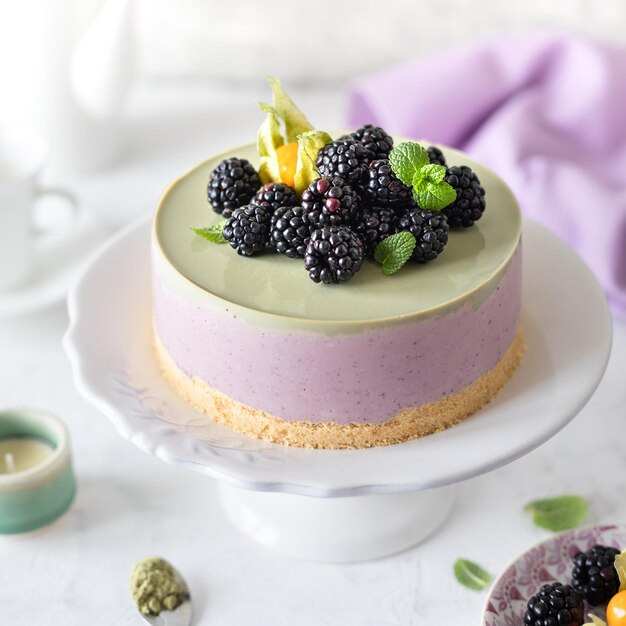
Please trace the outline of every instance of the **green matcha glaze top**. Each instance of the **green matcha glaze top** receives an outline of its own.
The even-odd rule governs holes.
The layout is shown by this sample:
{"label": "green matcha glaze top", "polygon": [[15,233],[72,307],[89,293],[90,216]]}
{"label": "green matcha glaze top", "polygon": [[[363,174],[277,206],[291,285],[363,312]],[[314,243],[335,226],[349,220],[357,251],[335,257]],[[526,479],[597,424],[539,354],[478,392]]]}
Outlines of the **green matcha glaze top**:
{"label": "green matcha glaze top", "polygon": [[211,171],[222,159],[231,156],[246,158],[257,167],[259,162],[255,146],[250,144],[216,156],[195,167],[166,190],[157,209],[154,225],[154,261],[162,279],[173,291],[194,302],[222,309],[230,308],[243,318],[263,317],[265,322],[275,325],[279,320],[269,320],[268,316],[279,316],[281,324],[290,325],[310,321],[313,326],[367,325],[379,321],[445,314],[457,309],[470,298],[474,298],[476,307],[495,288],[518,246],[521,232],[521,216],[517,202],[507,185],[490,170],[459,152],[449,149],[444,150],[448,165],[469,165],[479,177],[486,191],[487,207],[481,220],[471,228],[450,232],[448,245],[437,259],[425,265],[409,263],[394,275],[385,277],[378,264],[367,260],[353,280],[341,285],[318,285],[309,280],[302,261],[270,253],[248,258],[238,256],[230,246],[213,244],[195,235],[191,227],[204,227],[221,220],[206,202],[206,185]]}

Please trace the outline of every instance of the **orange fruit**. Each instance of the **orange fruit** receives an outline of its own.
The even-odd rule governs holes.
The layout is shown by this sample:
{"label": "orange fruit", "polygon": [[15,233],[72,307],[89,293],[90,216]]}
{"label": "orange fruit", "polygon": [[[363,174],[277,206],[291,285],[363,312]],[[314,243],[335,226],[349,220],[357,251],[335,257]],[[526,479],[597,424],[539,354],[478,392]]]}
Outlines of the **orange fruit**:
{"label": "orange fruit", "polygon": [[626,589],[613,596],[608,605],[607,610],[607,618],[608,626],[626,626]]}
{"label": "orange fruit", "polygon": [[282,182],[290,187],[294,187],[294,179],[296,171],[298,154],[298,144],[294,142],[290,143],[284,144],[276,149],[276,153],[279,167],[279,175]]}

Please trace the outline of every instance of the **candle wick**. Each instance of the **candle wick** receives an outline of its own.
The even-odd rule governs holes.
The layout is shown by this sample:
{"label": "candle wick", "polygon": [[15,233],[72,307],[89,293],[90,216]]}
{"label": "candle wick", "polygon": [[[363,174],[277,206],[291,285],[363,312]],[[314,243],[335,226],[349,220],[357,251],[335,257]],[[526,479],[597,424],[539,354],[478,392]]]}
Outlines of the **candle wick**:
{"label": "candle wick", "polygon": [[15,473],[16,469],[14,457],[12,453],[6,453],[4,458],[7,469],[9,473]]}

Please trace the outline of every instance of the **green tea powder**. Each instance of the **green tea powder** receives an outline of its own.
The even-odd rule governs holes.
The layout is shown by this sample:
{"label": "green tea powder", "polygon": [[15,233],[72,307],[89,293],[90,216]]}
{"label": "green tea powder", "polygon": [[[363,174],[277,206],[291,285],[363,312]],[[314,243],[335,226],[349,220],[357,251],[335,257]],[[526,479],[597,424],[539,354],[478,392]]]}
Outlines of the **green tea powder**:
{"label": "green tea powder", "polygon": [[164,610],[172,611],[183,602],[184,591],[176,580],[176,573],[172,566],[166,561],[156,556],[138,561],[134,567],[130,579],[131,595],[140,612],[145,615],[152,616],[158,615]]}

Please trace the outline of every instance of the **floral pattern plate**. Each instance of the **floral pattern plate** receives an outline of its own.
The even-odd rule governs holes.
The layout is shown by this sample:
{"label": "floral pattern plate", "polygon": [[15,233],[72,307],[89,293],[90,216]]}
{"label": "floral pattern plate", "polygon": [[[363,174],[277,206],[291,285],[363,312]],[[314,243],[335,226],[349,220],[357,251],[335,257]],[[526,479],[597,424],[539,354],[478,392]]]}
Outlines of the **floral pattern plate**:
{"label": "floral pattern plate", "polygon": [[[486,603],[483,618],[483,626],[522,626],[527,601],[536,593],[543,584],[558,581],[568,585],[571,581],[572,558],[578,551],[585,551],[598,544],[614,547],[622,551],[626,546],[626,526],[604,525],[573,530],[560,533],[538,544],[517,558],[494,583]],[[601,609],[592,611],[599,615],[603,614]]]}
{"label": "floral pattern plate", "polygon": [[494,401],[466,421],[444,432],[397,445],[359,450],[314,450],[289,447],[249,438],[218,424],[183,401],[164,380],[154,357],[152,341],[150,270],[151,223],[147,218],[123,230],[98,251],[69,296],[70,327],[64,340],[78,391],[111,420],[121,435],[141,449],[171,464],[195,470],[248,489],[324,497],[416,491],[448,485],[494,469],[521,457],[556,434],[579,412],[597,387],[607,363],[611,342],[611,319],[600,285],[574,251],[544,228],[532,222],[524,221],[523,322],[528,351],[511,381]]}

